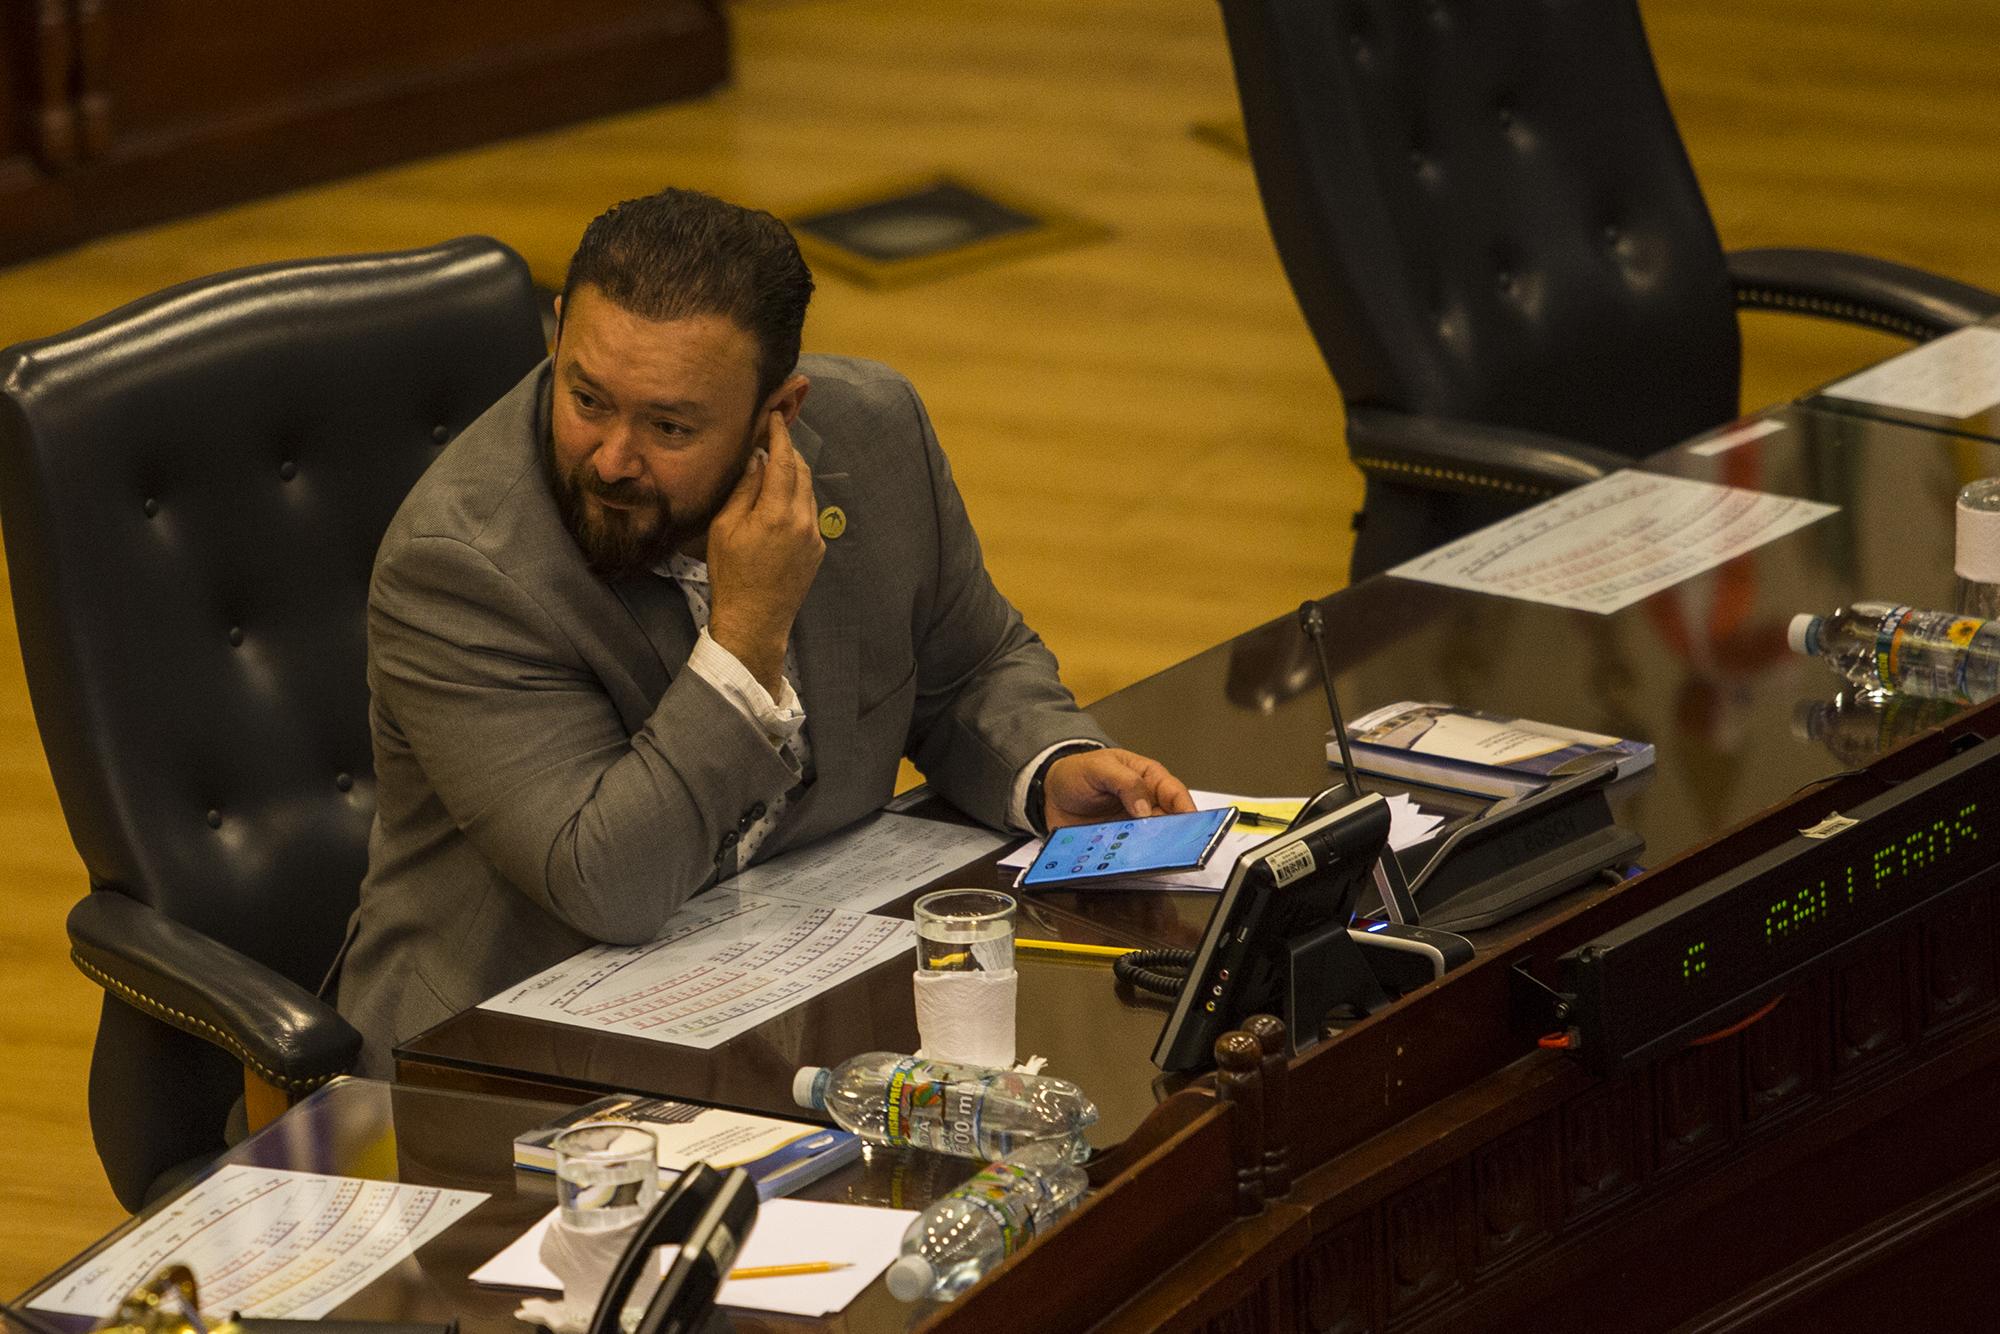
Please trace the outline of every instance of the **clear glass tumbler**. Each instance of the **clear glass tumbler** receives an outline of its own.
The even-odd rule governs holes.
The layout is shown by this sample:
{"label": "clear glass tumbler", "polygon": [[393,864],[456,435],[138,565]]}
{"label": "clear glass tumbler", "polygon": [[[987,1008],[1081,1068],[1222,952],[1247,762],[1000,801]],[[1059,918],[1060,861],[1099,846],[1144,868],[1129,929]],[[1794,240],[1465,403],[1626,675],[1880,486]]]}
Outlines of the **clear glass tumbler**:
{"label": "clear glass tumbler", "polygon": [[2000,617],[2000,478],[1988,478],[1969,483],[1960,490],[1956,501],[1955,580],[1954,610],[1963,615],[1989,619]]}
{"label": "clear glass tumbler", "polygon": [[646,1217],[658,1196],[659,1184],[656,1139],[650,1130],[632,1125],[597,1124],[580,1126],[561,1133],[553,1142],[561,1219],[568,1227],[581,1231],[606,1231],[634,1224]]}
{"label": "clear glass tumbler", "polygon": [[913,912],[918,938],[918,969],[928,972],[1011,972],[1015,967],[1014,952],[1016,901],[1008,894],[986,889],[946,889],[923,895],[915,901]]}

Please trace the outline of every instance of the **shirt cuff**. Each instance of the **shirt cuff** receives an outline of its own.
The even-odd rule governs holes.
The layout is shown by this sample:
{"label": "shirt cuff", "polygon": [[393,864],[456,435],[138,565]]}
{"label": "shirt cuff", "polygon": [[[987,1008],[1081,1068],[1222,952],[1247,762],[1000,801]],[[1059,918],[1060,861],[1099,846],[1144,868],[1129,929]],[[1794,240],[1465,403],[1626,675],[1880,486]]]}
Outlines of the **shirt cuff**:
{"label": "shirt cuff", "polygon": [[805,720],[802,704],[789,678],[783,680],[776,700],[734,654],[715,641],[703,627],[686,666],[715,689],[763,732],[773,748],[782,751],[798,734]]}
{"label": "shirt cuff", "polygon": [[1086,746],[1094,749],[1102,747],[1102,743],[1088,738],[1071,738],[1054,744],[1039,752],[1018,771],[1011,792],[1008,811],[1008,825],[1016,831],[1032,834],[1036,832],[1034,823],[1027,818],[1026,810],[1027,792],[1035,774],[1052,754],[1067,747]]}

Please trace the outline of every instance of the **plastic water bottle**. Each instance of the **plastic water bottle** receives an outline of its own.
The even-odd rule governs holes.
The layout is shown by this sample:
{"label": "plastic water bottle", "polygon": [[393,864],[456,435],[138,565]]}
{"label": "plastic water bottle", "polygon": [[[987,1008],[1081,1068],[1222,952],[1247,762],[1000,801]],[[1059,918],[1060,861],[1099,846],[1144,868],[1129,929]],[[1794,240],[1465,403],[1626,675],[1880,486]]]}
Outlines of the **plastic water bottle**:
{"label": "plastic water bottle", "polygon": [[933,1203],[914,1220],[902,1239],[902,1254],[887,1270],[886,1283],[892,1295],[901,1301],[954,1298],[1031,1237],[1074,1208],[1086,1190],[1088,1180],[1080,1167],[1031,1152],[992,1163],[972,1178]]}
{"label": "plastic water bottle", "polygon": [[805,1067],[794,1078],[793,1097],[802,1106],[826,1112],[839,1126],[869,1141],[931,1150],[961,1157],[996,1160],[1031,1144],[1054,1143],[1065,1160],[1079,1163],[1091,1152],[1082,1135],[1098,1118],[1097,1108],[1077,1086],[1065,1080],[1010,1070],[933,1061],[879,1051],[855,1057],[836,1068]]}
{"label": "plastic water bottle", "polygon": [[1955,567],[1956,581],[1954,607],[1961,614],[1987,619],[2000,618],[2000,478],[1987,478],[1967,484],[1959,492],[1955,508]]}
{"label": "plastic water bottle", "polygon": [[1789,641],[1795,652],[1822,658],[1851,683],[1877,695],[1898,692],[1925,699],[1951,700],[1963,704],[1979,703],[2000,693],[2000,622],[1882,602],[1859,602],[1823,616],[1799,615],[1790,622]]}

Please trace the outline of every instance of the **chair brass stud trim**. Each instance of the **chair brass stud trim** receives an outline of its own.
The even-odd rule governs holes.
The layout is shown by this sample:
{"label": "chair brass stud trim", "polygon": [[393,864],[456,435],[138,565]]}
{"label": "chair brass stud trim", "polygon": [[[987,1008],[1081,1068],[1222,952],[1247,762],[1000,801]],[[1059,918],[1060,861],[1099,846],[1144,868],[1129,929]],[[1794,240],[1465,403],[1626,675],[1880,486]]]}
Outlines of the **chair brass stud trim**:
{"label": "chair brass stud trim", "polygon": [[1809,296],[1753,286],[1739,286],[1734,290],[1739,307],[1803,312],[1892,332],[1920,343],[1929,341],[1936,336],[1937,331],[1916,321],[1848,301]]}
{"label": "chair brass stud trim", "polygon": [[1556,494],[1555,490],[1455,469],[1441,468],[1376,457],[1354,456],[1353,463],[1364,471],[1396,473],[1433,480],[1439,480],[1531,497],[1547,497]]}
{"label": "chair brass stud trim", "polygon": [[290,1078],[266,1066],[224,1030],[146,995],[92,965],[73,949],[70,956],[80,971],[138,1008],[184,1031],[216,1041],[267,1082],[293,1093],[309,1092],[333,1078],[333,1073],[302,1078]]}

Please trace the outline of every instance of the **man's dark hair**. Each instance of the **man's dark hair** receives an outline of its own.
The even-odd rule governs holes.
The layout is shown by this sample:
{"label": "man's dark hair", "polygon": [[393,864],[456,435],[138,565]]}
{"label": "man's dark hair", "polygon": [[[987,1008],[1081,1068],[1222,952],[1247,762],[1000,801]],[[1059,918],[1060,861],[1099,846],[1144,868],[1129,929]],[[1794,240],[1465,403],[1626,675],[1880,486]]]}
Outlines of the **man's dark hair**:
{"label": "man's dark hair", "polygon": [[590,222],[570,263],[563,292],[565,309],[574,290],[590,284],[622,309],[646,319],[660,321],[703,315],[727,316],[752,335],[758,346],[756,401],[759,405],[794,370],[799,356],[802,328],[814,281],[787,226],[770,213],[738,206],[699,192],[669,188],[652,195],[617,204]]}

